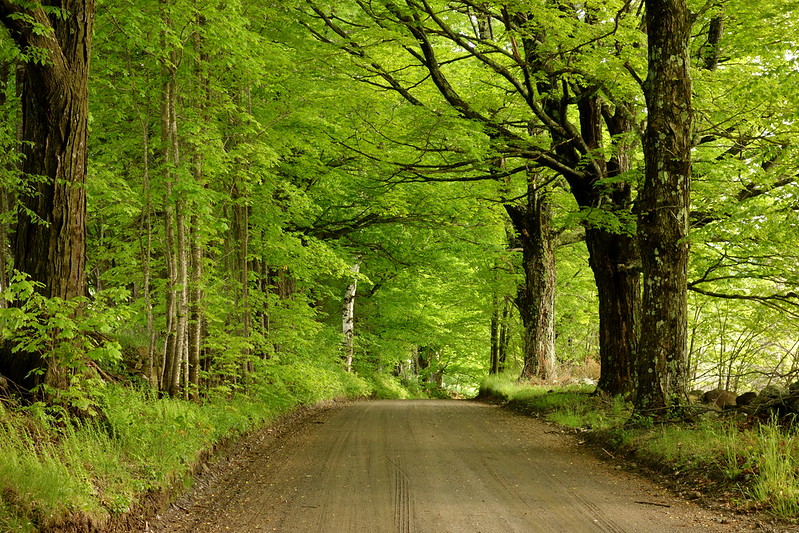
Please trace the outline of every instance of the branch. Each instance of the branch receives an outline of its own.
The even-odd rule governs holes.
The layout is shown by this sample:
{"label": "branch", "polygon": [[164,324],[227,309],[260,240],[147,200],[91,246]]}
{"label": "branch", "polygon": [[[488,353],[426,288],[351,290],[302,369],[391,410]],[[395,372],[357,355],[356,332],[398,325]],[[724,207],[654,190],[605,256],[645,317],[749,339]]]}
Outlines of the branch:
{"label": "branch", "polygon": [[[789,292],[785,294],[759,295],[748,295],[725,293],[701,289],[693,284],[689,284],[688,289],[699,294],[711,297],[723,299],[753,301],[762,304],[790,315],[799,319],[799,295]],[[779,304],[784,304],[796,308],[796,312]]]}
{"label": "branch", "polygon": [[[50,19],[42,6],[38,5],[32,9],[26,9],[11,0],[0,0],[0,18],[8,30],[10,35],[20,49],[24,52],[28,49],[36,49],[46,51],[50,61],[40,64],[39,68],[50,70],[55,79],[62,80],[69,74],[69,63],[55,35],[55,31]],[[45,77],[43,81],[47,82],[49,78]]]}
{"label": "branch", "polygon": [[390,72],[377,62],[370,57],[361,45],[350,38],[347,32],[337,25],[332,18],[328,16],[317,6],[309,0],[308,3],[313,11],[325,24],[330,29],[345,41],[345,44],[338,44],[318,32],[307,24],[302,23],[312,34],[316,38],[321,41],[337,47],[353,56],[366,61],[366,64],[362,65],[364,69],[375,74],[383,79],[387,82],[389,87],[404,97],[407,101],[416,106],[420,106],[425,107],[423,103],[408,92]]}

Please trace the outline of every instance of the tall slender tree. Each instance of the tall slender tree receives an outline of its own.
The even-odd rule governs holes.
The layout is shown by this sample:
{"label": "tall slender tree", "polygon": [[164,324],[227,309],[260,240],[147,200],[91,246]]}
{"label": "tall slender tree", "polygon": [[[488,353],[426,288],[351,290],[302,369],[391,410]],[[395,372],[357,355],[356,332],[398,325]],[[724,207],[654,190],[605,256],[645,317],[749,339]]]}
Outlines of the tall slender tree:
{"label": "tall slender tree", "polygon": [[524,343],[522,379],[538,378],[550,381],[556,377],[555,336],[555,292],[556,282],[554,248],[555,239],[552,224],[552,207],[548,191],[540,185],[544,177],[536,172],[530,172],[524,206],[508,204],[506,210],[516,231],[522,250],[522,267],[525,273],[524,282],[518,287],[517,304],[524,328]]}

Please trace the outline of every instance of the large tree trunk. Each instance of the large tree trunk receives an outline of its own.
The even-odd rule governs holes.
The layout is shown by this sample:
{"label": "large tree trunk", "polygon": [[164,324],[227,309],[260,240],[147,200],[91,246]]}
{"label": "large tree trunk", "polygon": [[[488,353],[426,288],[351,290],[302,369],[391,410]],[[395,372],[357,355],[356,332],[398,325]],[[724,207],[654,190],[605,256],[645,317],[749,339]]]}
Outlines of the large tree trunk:
{"label": "large tree trunk", "polygon": [[644,140],[645,180],[638,199],[638,232],[644,280],[638,384],[635,406],[637,413],[646,416],[663,416],[670,405],[684,397],[686,373],[687,303],[686,277],[689,248],[688,244],[692,133],[692,86],[689,65],[690,16],[685,0],[646,0],[646,24],[648,35],[648,74],[645,86],[648,120]]}
{"label": "large tree trunk", "polygon": [[[589,254],[589,263],[596,283],[599,307],[599,349],[601,372],[597,389],[611,395],[622,395],[634,390],[634,373],[641,299],[640,290],[640,262],[636,238],[623,231],[612,231],[606,225],[594,223],[590,217],[585,222],[586,244]],[[579,100],[581,137],[590,149],[599,152],[603,147],[603,122],[614,146],[613,155],[606,161],[600,159],[588,166],[585,179],[570,178],[569,182],[576,201],[584,209],[601,211],[603,217],[612,217],[622,222],[631,215],[632,191],[630,184],[620,180],[608,185],[601,181],[608,178],[616,178],[631,169],[630,153],[633,147],[624,138],[634,129],[628,117],[628,111],[618,105],[612,114],[594,94],[588,94]]]}
{"label": "large tree trunk", "polygon": [[[51,3],[67,16],[47,15],[42,8],[33,3],[29,9],[11,0],[1,0],[0,15],[11,36],[22,49],[37,49],[46,55],[45,61],[25,63],[22,81],[23,175],[27,178],[28,187],[20,193],[19,200],[22,207],[19,211],[13,243],[14,266],[42,284],[41,292],[46,296],[68,299],[86,295],[86,198],[85,187],[88,121],[88,93],[87,86],[95,5],[93,0],[66,0]],[[46,367],[45,382],[56,387],[65,385],[55,362],[45,362],[31,354],[8,354],[6,362],[16,370],[11,377],[20,380],[35,368]],[[27,22],[31,17],[37,24]]]}
{"label": "large tree trunk", "polygon": [[526,206],[506,205],[506,209],[516,230],[522,246],[525,281],[519,288],[517,303],[524,328],[523,367],[520,379],[538,378],[544,380],[556,378],[555,341],[554,321],[555,313],[555,267],[553,245],[554,236],[551,226],[551,208],[546,193],[537,187],[535,176],[530,176]]}
{"label": "large tree trunk", "polygon": [[634,358],[638,337],[637,325],[640,312],[640,279],[637,246],[633,237],[611,233],[599,228],[587,227],[586,232],[586,242],[589,253],[589,262],[593,272],[598,293],[599,313],[599,346],[601,367],[600,376],[597,386],[598,390],[613,395],[626,394],[634,389]]}
{"label": "large tree trunk", "polygon": [[[616,219],[622,223],[631,214],[632,192],[631,185],[621,180],[610,183],[602,182],[610,178],[617,178],[631,168],[629,155],[632,148],[629,141],[625,140],[634,127],[627,116],[633,114],[618,103],[613,113],[592,90],[578,98],[580,133],[578,138],[566,139],[558,129],[551,129],[554,149],[563,159],[571,161],[574,168],[581,167],[582,155],[573,145],[582,143],[595,154],[602,153],[608,133],[614,148],[608,160],[597,157],[591,160],[581,175],[566,173],[565,175],[577,204],[589,214],[584,223],[590,264],[597,287],[599,306],[599,324],[601,373],[597,389],[607,394],[618,395],[630,392],[634,388],[633,373],[637,334],[637,324],[640,307],[640,266],[636,239],[608,225],[604,219]],[[562,103],[555,99],[547,101],[547,113],[563,123],[568,123],[568,118],[560,107]],[[593,220],[592,213],[599,213],[599,222]],[[554,83],[551,89],[552,94],[558,94]]]}
{"label": "large tree trunk", "polygon": [[[46,42],[49,59],[41,64],[27,63],[24,69],[22,98],[23,112],[23,173],[33,181],[29,190],[19,194],[24,208],[19,211],[14,243],[15,267],[30,275],[33,280],[43,283],[43,294],[67,299],[85,295],[85,241],[86,199],[85,192],[88,97],[87,85],[94,6],[93,2],[64,1],[61,6],[70,14],[65,20],[54,16],[51,22],[39,8],[30,13],[53,28],[55,39],[33,38],[20,33],[14,35],[26,46],[42,46],[39,40]],[[9,12],[19,10],[19,6],[3,1],[6,22]]]}

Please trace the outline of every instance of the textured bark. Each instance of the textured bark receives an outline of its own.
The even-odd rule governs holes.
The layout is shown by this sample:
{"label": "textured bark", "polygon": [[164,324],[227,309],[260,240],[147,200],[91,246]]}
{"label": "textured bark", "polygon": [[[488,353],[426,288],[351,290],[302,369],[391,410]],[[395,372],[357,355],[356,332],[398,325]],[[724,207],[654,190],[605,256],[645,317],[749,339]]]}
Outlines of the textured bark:
{"label": "textured bark", "polygon": [[[5,216],[0,224],[0,290],[4,290],[8,285],[8,280],[7,276],[9,260],[11,259],[9,255],[9,226],[5,221]],[[4,108],[7,103],[7,95],[10,85],[10,79],[12,72],[12,62],[0,62],[0,108]],[[0,186],[0,213],[8,213],[11,209],[11,205],[8,191],[5,186]],[[0,163],[6,171],[13,172],[16,170],[16,165],[13,159],[9,160],[3,159]],[[9,116],[4,114],[1,119],[13,123],[13,115]],[[8,303],[4,299],[0,301],[0,308],[7,307]]]}
{"label": "textured bark", "polygon": [[[637,241],[633,235],[592,224],[589,220],[586,224],[586,244],[589,254],[589,264],[592,270],[597,288],[599,311],[599,351],[601,367],[597,389],[608,394],[619,395],[631,393],[635,385],[635,357],[639,332],[638,328],[641,306],[640,277],[640,260]],[[571,179],[570,183],[573,195],[583,209],[599,209],[621,218],[631,215],[632,189],[629,183],[621,181],[608,186],[600,184],[603,179],[618,177],[631,169],[629,154],[632,150],[629,142],[621,141],[632,129],[624,109],[618,107],[611,116],[607,109],[603,111],[594,97],[588,96],[579,105],[582,136],[589,147],[597,151],[602,148],[602,132],[601,125],[603,120],[609,133],[614,137],[614,151],[608,161],[597,165],[581,180]]]}
{"label": "textured bark", "polygon": [[[65,19],[56,16],[48,17],[40,7],[27,11],[9,1],[0,2],[2,18],[17,43],[24,48],[35,47],[47,52],[49,61],[39,64],[29,63],[25,65],[22,80],[23,173],[35,180],[27,193],[23,192],[19,198],[25,208],[19,211],[13,246],[16,268],[29,274],[33,280],[43,283],[43,294],[67,299],[86,294],[85,266],[86,200],[85,192],[88,95],[87,85],[95,2],[65,0],[55,5],[70,13]],[[12,14],[22,12],[28,14],[54,32],[36,32],[20,18],[12,18]]]}
{"label": "textured bark", "polygon": [[505,205],[522,246],[523,262],[525,281],[519,288],[516,300],[524,328],[523,359],[522,379],[538,378],[545,380],[555,379],[556,374],[554,318],[555,314],[555,267],[553,245],[553,232],[551,226],[551,207],[545,193],[536,187],[536,180],[531,176],[526,206]]}
{"label": "textured bark", "polygon": [[636,265],[637,259],[637,249],[632,236],[614,234],[594,228],[586,228],[586,241],[590,256],[589,260],[594,276],[598,293],[599,313],[599,344],[601,368],[597,389],[612,395],[624,394],[632,391],[634,387],[634,354],[636,350],[638,338],[637,324],[640,313],[640,275]]}
{"label": "textured bark", "polygon": [[[69,299],[86,295],[86,199],[85,190],[88,120],[88,78],[95,5],[93,0],[67,0],[45,3],[63,10],[66,16],[48,15],[42,7],[35,4],[28,8],[8,0],[1,0],[0,18],[19,47],[24,50],[36,49],[48,57],[46,61],[25,64],[20,78],[22,83],[22,171],[29,186],[19,194],[20,208],[12,245],[15,268],[29,274],[32,280],[42,283],[41,292],[46,296]],[[43,361],[35,354],[17,353],[4,356],[2,372],[26,386],[38,384],[26,377],[32,369],[45,369],[44,382],[56,387],[63,387],[67,381],[56,361]],[[36,20],[37,28],[25,21],[30,18]]]}
{"label": "textured bark", "polygon": [[644,138],[645,180],[638,201],[638,232],[644,279],[638,385],[635,405],[637,413],[646,416],[661,416],[685,395],[687,321],[687,301],[686,278],[689,248],[688,244],[692,133],[691,78],[689,68],[690,15],[684,0],[646,0],[646,23],[648,34],[648,75],[644,86],[649,118]]}
{"label": "textured bark", "polygon": [[[605,180],[618,177],[631,168],[629,155],[632,150],[631,140],[624,141],[634,129],[629,117],[634,113],[618,103],[613,110],[589,88],[574,87],[582,92],[576,99],[579,121],[579,132],[571,125],[568,112],[568,100],[572,98],[566,89],[561,89],[557,78],[552,78],[546,82],[539,82],[539,91],[552,95],[544,104],[545,113],[553,122],[549,129],[554,152],[573,169],[585,167],[582,172],[563,172],[578,206],[587,212],[599,211],[603,218],[609,215],[622,218],[630,216],[632,203],[632,189],[630,183],[620,180],[608,184]],[[636,238],[610,226],[594,222],[589,216],[584,223],[589,260],[596,284],[599,304],[599,349],[601,373],[597,389],[611,395],[628,394],[634,387],[635,354],[641,301],[639,258]],[[611,136],[614,147],[608,160],[597,156],[605,149],[604,140],[607,135]],[[536,44],[525,40],[524,47],[528,56],[538,59]],[[586,152],[591,154],[590,163],[584,164]],[[548,68],[540,63],[537,67],[545,72]]]}

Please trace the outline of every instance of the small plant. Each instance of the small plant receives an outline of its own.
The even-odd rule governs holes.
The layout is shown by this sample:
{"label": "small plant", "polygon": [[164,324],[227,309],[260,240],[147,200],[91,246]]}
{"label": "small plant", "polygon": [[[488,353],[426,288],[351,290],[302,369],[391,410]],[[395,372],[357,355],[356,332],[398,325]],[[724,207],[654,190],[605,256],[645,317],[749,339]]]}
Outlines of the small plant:
{"label": "small plant", "polygon": [[36,388],[51,403],[91,415],[97,414],[94,392],[102,387],[98,365],[114,365],[122,359],[121,346],[107,335],[128,318],[128,310],[122,303],[126,297],[125,291],[115,290],[96,295],[94,299],[80,298],[69,300],[45,297],[38,292],[42,285],[29,279],[26,274],[15,272],[9,285],[0,293],[0,297],[11,305],[0,309],[0,338],[10,344],[12,351],[36,354],[47,364],[33,372],[41,374],[47,373]]}
{"label": "small plant", "polygon": [[758,438],[758,453],[752,456],[754,465],[757,473],[749,490],[750,494],[755,500],[767,505],[775,515],[784,518],[796,518],[799,514],[799,439],[795,433],[787,432],[778,426],[773,419],[770,423],[761,425],[757,430]]}

